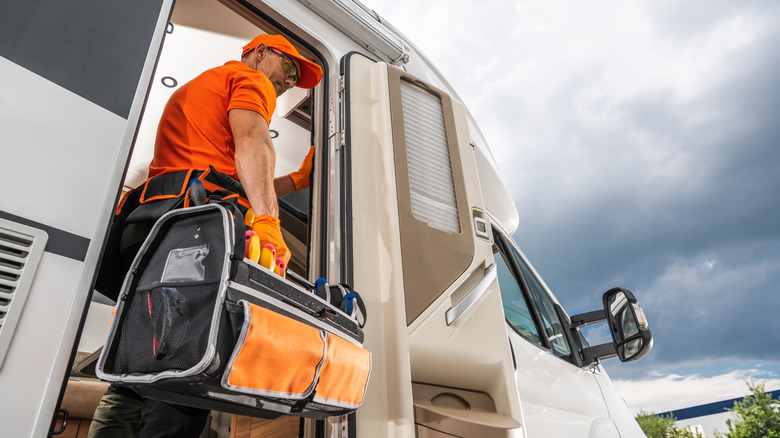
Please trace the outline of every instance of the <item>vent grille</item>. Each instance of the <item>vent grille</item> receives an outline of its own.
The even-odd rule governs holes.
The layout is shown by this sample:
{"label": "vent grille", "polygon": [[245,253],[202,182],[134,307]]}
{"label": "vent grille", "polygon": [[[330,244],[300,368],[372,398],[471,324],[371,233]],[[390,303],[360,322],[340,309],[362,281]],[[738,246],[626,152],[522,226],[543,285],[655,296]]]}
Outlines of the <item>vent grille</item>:
{"label": "vent grille", "polygon": [[401,81],[403,113],[411,196],[412,214],[416,219],[426,222],[429,226],[447,232],[460,233],[460,226],[453,177],[441,99],[423,88],[405,81]]}
{"label": "vent grille", "polygon": [[15,329],[44,248],[48,239],[48,234],[40,230],[5,220],[0,219],[0,367],[3,361]]}

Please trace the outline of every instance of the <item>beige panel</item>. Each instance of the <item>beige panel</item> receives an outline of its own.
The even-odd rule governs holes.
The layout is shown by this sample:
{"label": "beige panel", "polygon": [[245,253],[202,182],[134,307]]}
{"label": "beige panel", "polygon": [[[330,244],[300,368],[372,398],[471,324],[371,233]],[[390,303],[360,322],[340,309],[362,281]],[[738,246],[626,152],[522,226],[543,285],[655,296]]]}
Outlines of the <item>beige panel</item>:
{"label": "beige panel", "polygon": [[[406,302],[406,320],[409,325],[467,269],[473,260],[474,250],[474,234],[469,202],[466,192],[467,181],[464,176],[461,143],[468,144],[469,136],[460,138],[453,115],[453,101],[447,94],[418,80],[401,69],[389,67],[390,104],[392,119],[400,229]],[[450,153],[453,180],[461,229],[461,233],[449,233],[431,227],[426,223],[415,218],[412,213],[401,95],[401,83],[402,79],[422,87],[441,98]]]}
{"label": "beige panel", "polygon": [[398,221],[395,176],[387,85],[387,66],[381,63],[376,64],[358,55],[350,57],[350,75],[349,79],[351,115],[349,132],[352,148],[352,174],[354,286],[361,293],[367,308],[368,322],[364,330],[365,336],[364,346],[373,354],[373,366],[365,402],[357,412],[357,435],[363,437],[414,437],[414,418],[409,360],[409,346],[405,315],[400,242],[398,238]]}
{"label": "beige panel", "polygon": [[[365,298],[369,316],[365,345],[373,354],[373,369],[365,404],[358,411],[358,436],[413,436],[416,430],[419,434],[445,433],[429,427],[415,428],[414,414],[432,416],[460,419],[469,424],[482,421],[472,413],[456,415],[435,404],[415,410],[412,403],[411,381],[488,393],[494,407],[483,412],[491,413],[503,428],[499,436],[522,436],[522,416],[498,288],[495,281],[483,296],[453,325],[446,326],[444,313],[462,299],[484,277],[483,270],[493,263],[490,241],[475,237],[471,210],[484,217],[477,167],[471,149],[465,108],[460,102],[447,99],[448,137],[462,140],[450,144],[462,232],[455,236],[456,243],[429,242],[406,233],[405,227],[414,221],[434,232],[445,234],[413,219],[409,200],[408,175],[404,172],[406,207],[400,207],[401,175],[396,168],[397,162],[406,167],[406,157],[400,160],[393,139],[404,133],[395,131],[398,115],[391,116],[388,89],[395,82],[397,87],[403,73],[391,68],[395,78],[390,79],[386,64],[375,64],[359,56],[352,56],[350,64],[351,116],[349,132],[352,147],[354,286]],[[418,243],[417,247],[404,247],[399,235],[406,241]]]}
{"label": "beige panel", "polygon": [[488,438],[493,437],[500,438],[512,436],[519,436],[522,432],[520,423],[510,416],[497,413],[492,399],[485,393],[429,385],[413,384],[416,424],[436,431],[457,436]]}
{"label": "beige panel", "polygon": [[[444,97],[447,129],[455,132],[447,134],[456,141],[450,141],[451,157],[458,156],[458,163],[453,157],[453,169],[461,221],[463,245],[470,250],[465,266],[458,266],[457,273],[450,267],[455,263],[448,257],[458,257],[443,250],[433,253],[422,265],[426,268],[414,273],[408,272],[407,253],[404,248],[404,276],[407,300],[416,292],[409,283],[434,274],[439,276],[437,288],[444,293],[435,292],[416,304],[421,310],[409,327],[409,342],[412,378],[415,382],[481,392],[489,395],[495,405],[494,413],[516,427],[509,427],[498,434],[522,435],[523,416],[514,373],[512,357],[497,282],[492,282],[482,296],[458,319],[451,326],[446,324],[445,313],[467,296],[484,277],[485,270],[494,263],[490,240],[475,237],[472,213],[485,219],[480,180],[474,151],[469,142],[470,135],[466,108],[463,103]],[[438,271],[447,269],[453,277],[448,284]],[[401,231],[407,224],[401,215]],[[399,198],[402,191],[400,181],[398,185]],[[426,243],[436,251],[436,244]],[[402,179],[401,172],[397,172],[398,181]],[[402,234],[403,242],[407,242],[407,236]],[[394,70],[399,78],[404,74]],[[395,162],[399,162],[397,147]],[[407,301],[406,310],[411,309]]]}
{"label": "beige panel", "polygon": [[445,325],[444,314],[455,302],[444,300],[416,329],[410,336],[412,375],[415,382],[482,392],[488,394],[495,405],[495,412],[508,416],[522,424],[523,418],[506,327],[504,320],[498,285],[495,280],[485,293],[463,316],[450,326]]}

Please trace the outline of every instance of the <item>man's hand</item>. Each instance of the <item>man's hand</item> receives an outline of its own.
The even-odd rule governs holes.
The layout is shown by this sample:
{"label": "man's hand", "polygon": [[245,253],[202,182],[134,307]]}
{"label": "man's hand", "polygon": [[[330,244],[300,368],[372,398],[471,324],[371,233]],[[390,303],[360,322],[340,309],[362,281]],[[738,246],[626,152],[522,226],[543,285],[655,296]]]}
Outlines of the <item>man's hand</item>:
{"label": "man's hand", "polygon": [[313,160],[315,149],[312,144],[308,153],[304,159],[298,171],[294,172],[289,175],[295,186],[295,190],[298,191],[308,187],[310,183],[310,176],[312,169]]}
{"label": "man's hand", "polygon": [[312,168],[312,164],[314,153],[314,146],[311,146],[309,151],[302,163],[299,170],[290,174],[275,178],[274,183],[275,190],[278,197],[282,197],[293,192],[309,187],[310,176]]}
{"label": "man's hand", "polygon": [[276,257],[284,262],[284,267],[288,266],[291,255],[289,250],[283,240],[281,233],[279,219],[264,215],[255,217],[252,228],[257,234],[261,245],[267,243],[272,244],[276,251]]}

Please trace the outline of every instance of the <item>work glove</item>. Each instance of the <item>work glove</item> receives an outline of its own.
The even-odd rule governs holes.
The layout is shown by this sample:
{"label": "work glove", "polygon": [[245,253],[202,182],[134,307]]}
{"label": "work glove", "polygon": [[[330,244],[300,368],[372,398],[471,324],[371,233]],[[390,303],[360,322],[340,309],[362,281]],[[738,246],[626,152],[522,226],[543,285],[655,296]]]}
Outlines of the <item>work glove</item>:
{"label": "work glove", "polygon": [[280,259],[284,262],[284,266],[288,266],[291,255],[289,250],[284,242],[281,232],[279,219],[270,216],[262,215],[255,217],[252,225],[252,229],[257,235],[261,245],[268,243],[274,246],[276,253],[276,258]]}
{"label": "work glove", "polygon": [[290,174],[289,175],[294,184],[296,192],[310,186],[310,177],[315,149],[312,145],[308,153],[301,164],[299,170]]}

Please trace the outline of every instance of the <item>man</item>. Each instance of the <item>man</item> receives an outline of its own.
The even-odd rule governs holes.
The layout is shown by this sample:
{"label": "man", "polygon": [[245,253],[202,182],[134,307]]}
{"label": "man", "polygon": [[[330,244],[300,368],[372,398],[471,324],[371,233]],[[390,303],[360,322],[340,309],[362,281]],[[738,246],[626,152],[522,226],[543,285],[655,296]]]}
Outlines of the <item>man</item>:
{"label": "man", "polygon": [[[276,105],[276,98],[292,87],[313,88],[321,79],[322,71],[319,66],[303,58],[284,37],[277,35],[259,35],[243,48],[241,61],[229,61],[225,65],[208,70],[174,92],[164,109],[158,129],[154,157],[149,167],[149,179],[191,170],[207,171],[211,167],[241,182],[255,216],[252,227],[262,243],[271,243],[276,249],[276,254],[287,266],[290,255],[281,235],[278,213],[277,197],[308,186],[313,147],[298,172],[274,179],[275,151],[270,135],[269,124]],[[156,436],[199,437],[208,416],[208,411],[169,404],[154,400],[145,400],[130,390],[111,386],[96,411],[89,433],[90,437]],[[145,233],[132,233],[129,226],[123,230],[121,248],[137,248]],[[122,255],[126,265],[129,257]],[[124,251],[132,255],[136,251]]]}
{"label": "man", "polygon": [[269,131],[269,125],[276,103],[276,97],[293,87],[312,88],[319,82],[322,72],[319,66],[301,57],[293,46],[279,35],[260,35],[244,47],[241,61],[231,61],[222,66],[207,71],[175,92],[166,106],[159,126],[154,158],[150,165],[149,177],[192,168],[206,170],[212,165],[218,170],[241,181],[256,216],[254,227],[262,243],[272,243],[277,249],[277,255],[285,258],[285,265],[290,259],[279,230],[277,197],[293,191],[296,183],[288,176],[273,180],[275,154]]}

